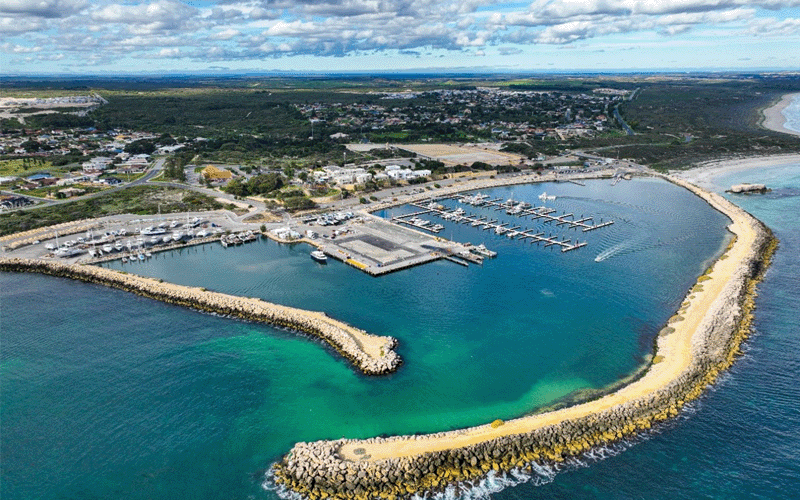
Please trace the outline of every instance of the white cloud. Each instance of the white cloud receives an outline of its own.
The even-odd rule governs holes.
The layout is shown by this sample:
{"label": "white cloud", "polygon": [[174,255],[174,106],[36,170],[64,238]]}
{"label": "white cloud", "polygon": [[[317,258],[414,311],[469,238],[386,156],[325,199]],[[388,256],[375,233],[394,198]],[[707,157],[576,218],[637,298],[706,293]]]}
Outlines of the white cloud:
{"label": "white cloud", "polygon": [[142,33],[153,33],[163,31],[176,30],[183,26],[198,13],[197,9],[173,0],[160,0],[156,2],[131,5],[112,4],[94,11],[91,15],[92,20],[96,22],[122,24],[129,26],[132,31]]}
{"label": "white cloud", "polygon": [[255,60],[273,57],[315,56],[363,56],[367,54],[400,54],[410,57],[430,56],[445,53],[518,55],[525,45],[563,45],[581,49],[592,40],[654,39],[663,42],[706,36],[722,47],[730,37],[797,36],[799,23],[791,9],[800,6],[800,0],[536,0],[517,8],[503,0],[209,0],[198,4],[179,0],[75,0],[0,0],[0,29],[5,45],[0,46],[0,52],[11,53],[14,47],[40,47],[39,56],[60,55],[76,60],[89,58],[99,64],[109,64],[125,53],[129,59],[170,58],[192,58],[198,61]]}
{"label": "white cloud", "polygon": [[0,4],[0,13],[35,17],[52,18],[61,18],[78,13],[88,5],[88,0],[3,0]]}

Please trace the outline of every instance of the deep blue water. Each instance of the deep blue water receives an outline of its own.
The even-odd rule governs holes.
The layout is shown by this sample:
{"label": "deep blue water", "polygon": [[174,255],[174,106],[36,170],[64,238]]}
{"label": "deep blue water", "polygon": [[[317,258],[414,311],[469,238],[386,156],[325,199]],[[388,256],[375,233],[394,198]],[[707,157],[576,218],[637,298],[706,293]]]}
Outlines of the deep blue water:
{"label": "deep blue water", "polygon": [[[635,370],[650,351],[654,334],[678,306],[687,288],[727,242],[724,218],[684,191],[661,181],[637,180],[610,187],[607,181],[497,189],[493,195],[532,201],[543,189],[559,195],[555,209],[616,220],[613,226],[585,234],[542,226],[545,230],[587,240],[590,246],[566,255],[461,226],[448,226],[443,236],[485,244],[501,253],[498,259],[467,269],[442,261],[375,279],[334,261],[323,267],[312,262],[305,246],[288,247],[266,242],[225,250],[214,244],[156,258],[129,270],[180,282],[326,312],[370,331],[398,336],[406,363],[398,374],[380,379],[362,377],[318,343],[273,328],[201,314],[97,286],[34,275],[0,274],[2,498],[275,498],[261,487],[265,469],[296,441],[447,429],[515,416],[582,389],[602,387]],[[797,355],[797,265],[798,227],[788,214],[798,212],[798,196],[736,199],[768,223],[783,241],[774,265],[762,286],[754,338],[744,359],[692,412],[615,457],[558,474],[545,485],[521,484],[494,494],[499,498],[659,498],[780,497],[798,476]],[[787,179],[787,188],[800,186],[790,169],[774,181]]]}
{"label": "deep blue water", "polygon": [[589,467],[576,466],[542,486],[520,485],[493,495],[497,500],[552,498],[631,499],[796,499],[800,490],[800,281],[800,225],[796,216],[800,211],[800,164],[791,164],[764,170],[753,170],[720,177],[714,180],[714,190],[722,192],[731,185],[746,182],[767,184],[774,191],[763,196],[725,195],[766,223],[780,239],[780,246],[759,290],[754,325],[755,333],[745,346],[746,353],[713,389],[680,418],[642,439],[624,452],[601,461],[589,461]]}

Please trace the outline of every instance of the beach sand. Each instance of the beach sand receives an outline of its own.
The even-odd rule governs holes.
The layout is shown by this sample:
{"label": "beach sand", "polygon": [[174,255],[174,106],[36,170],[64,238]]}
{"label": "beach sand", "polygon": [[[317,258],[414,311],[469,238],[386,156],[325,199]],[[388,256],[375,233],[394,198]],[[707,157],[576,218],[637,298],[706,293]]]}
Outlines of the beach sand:
{"label": "beach sand", "polygon": [[749,170],[760,170],[779,165],[791,163],[800,163],[800,154],[786,154],[769,156],[711,161],[702,163],[695,168],[689,170],[671,171],[670,175],[687,181],[697,186],[708,190],[712,190],[717,187],[730,187],[728,186],[718,186],[714,179],[722,175]]}
{"label": "beach sand", "polygon": [[784,126],[786,119],[782,112],[792,101],[797,96],[800,94],[787,94],[776,104],[762,111],[764,118],[761,123],[763,127],[774,131],[781,132],[797,136],[800,136],[800,132],[789,129]]}

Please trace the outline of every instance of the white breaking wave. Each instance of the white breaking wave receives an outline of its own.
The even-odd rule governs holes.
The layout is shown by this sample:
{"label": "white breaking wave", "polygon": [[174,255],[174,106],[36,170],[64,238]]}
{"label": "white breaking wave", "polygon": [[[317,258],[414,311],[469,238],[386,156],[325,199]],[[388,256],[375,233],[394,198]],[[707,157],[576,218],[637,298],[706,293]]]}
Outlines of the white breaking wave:
{"label": "white breaking wave", "polygon": [[[655,427],[647,433],[638,435],[612,444],[595,448],[578,457],[571,458],[562,464],[546,465],[532,463],[521,469],[514,469],[507,473],[491,471],[482,480],[468,481],[449,486],[441,492],[416,494],[409,498],[413,500],[491,500],[493,494],[497,493],[507,488],[529,483],[535,486],[540,486],[553,482],[559,473],[566,470],[589,467],[592,463],[616,456],[643,439],[647,439],[649,434],[657,432]],[[273,493],[282,500],[304,500],[303,496],[280,485],[275,482],[272,467],[266,473],[262,484],[262,488]]]}

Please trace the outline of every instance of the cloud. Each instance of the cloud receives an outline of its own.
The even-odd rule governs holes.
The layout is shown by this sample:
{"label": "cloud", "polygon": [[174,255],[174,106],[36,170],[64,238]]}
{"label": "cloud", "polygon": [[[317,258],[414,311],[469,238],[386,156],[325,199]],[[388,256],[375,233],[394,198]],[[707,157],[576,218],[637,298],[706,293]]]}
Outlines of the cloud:
{"label": "cloud", "polygon": [[45,24],[42,20],[37,18],[19,19],[12,17],[0,17],[0,34],[11,35],[27,34],[38,31],[44,28]]}
{"label": "cloud", "polygon": [[96,22],[118,24],[125,24],[132,31],[142,33],[154,33],[179,29],[197,14],[197,9],[173,0],[160,0],[156,2],[133,5],[110,4],[91,13],[92,20]]}
{"label": "cloud", "polygon": [[47,18],[63,18],[78,13],[88,5],[88,0],[3,0],[0,4],[0,14],[6,14]]}
{"label": "cloud", "polygon": [[0,53],[14,54],[14,47],[41,47],[36,56],[61,55],[75,62],[89,58],[98,64],[117,63],[120,54],[145,61],[151,58],[190,58],[196,61],[254,60],[300,56],[339,57],[384,54],[412,57],[437,57],[443,53],[512,55],[521,53],[526,46],[543,45],[575,46],[584,51],[581,41],[615,36],[620,40],[632,39],[632,34],[656,41],[681,40],[690,37],[712,37],[720,46],[730,37],[796,36],[800,27],[791,10],[800,5],[800,0],[563,0],[529,0],[523,6],[502,0],[207,0],[200,2],[165,0],[0,0]]}

